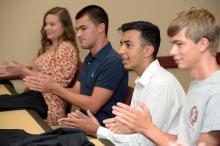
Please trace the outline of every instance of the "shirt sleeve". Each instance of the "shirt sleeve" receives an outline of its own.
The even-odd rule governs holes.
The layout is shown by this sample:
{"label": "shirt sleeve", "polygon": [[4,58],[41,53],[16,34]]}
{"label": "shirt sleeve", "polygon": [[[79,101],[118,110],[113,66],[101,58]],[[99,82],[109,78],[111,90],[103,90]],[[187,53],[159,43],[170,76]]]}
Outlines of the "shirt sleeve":
{"label": "shirt sleeve", "polygon": [[78,52],[71,43],[63,42],[57,49],[55,52],[54,56],[54,60],[52,62],[52,70],[51,74],[54,80],[61,84],[62,86],[66,86],[70,83],[74,76],[77,69],[78,59]]}
{"label": "shirt sleeve", "polygon": [[122,64],[120,59],[118,58],[112,58],[110,59],[106,59],[104,64],[101,67],[101,69],[98,76],[97,82],[95,83],[95,87],[96,86],[112,90],[116,90],[116,87],[117,89],[120,82],[121,82],[124,76],[127,76],[127,70],[126,72]]}
{"label": "shirt sleeve", "polygon": [[206,106],[206,112],[205,110],[204,120],[201,132],[207,132],[216,131],[220,130],[220,113],[219,115],[220,107],[220,93],[217,93],[213,95],[209,100]]}
{"label": "shirt sleeve", "polygon": [[97,138],[107,139],[111,141],[114,145],[121,146],[132,146],[139,145],[154,146],[154,144],[152,142],[147,139],[146,138],[146,137],[141,134],[136,133],[134,134],[117,134],[112,132],[108,129],[100,126],[97,131]]}

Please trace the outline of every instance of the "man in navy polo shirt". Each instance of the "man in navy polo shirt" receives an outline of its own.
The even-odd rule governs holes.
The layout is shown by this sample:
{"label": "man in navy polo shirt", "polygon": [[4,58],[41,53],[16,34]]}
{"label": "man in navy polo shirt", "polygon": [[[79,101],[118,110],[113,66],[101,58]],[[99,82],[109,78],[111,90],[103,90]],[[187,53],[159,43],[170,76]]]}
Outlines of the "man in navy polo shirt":
{"label": "man in navy polo shirt", "polygon": [[33,90],[48,92],[55,94],[74,105],[79,107],[83,111],[88,110],[92,112],[101,124],[103,120],[108,118],[113,117],[112,112],[112,106],[117,103],[115,102],[124,101],[127,95],[128,79],[128,73],[124,68],[121,59],[120,55],[112,48],[111,44],[107,41],[108,23],[108,16],[104,9],[95,5],[91,5],[87,6],[78,12],[75,18],[76,20],[76,36],[79,40],[82,49],[90,49],[90,53],[86,57],[82,66],[78,80],[72,89],[68,90],[62,87],[47,76],[41,74],[37,76],[29,76],[25,78],[27,86]]}

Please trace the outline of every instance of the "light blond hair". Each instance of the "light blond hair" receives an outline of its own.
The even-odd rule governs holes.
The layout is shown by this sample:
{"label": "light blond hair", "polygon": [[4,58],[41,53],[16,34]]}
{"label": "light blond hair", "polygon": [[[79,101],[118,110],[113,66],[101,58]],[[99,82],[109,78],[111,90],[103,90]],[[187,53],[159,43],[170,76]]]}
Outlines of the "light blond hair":
{"label": "light blond hair", "polygon": [[218,47],[220,35],[220,28],[217,24],[215,18],[212,13],[211,13],[207,10],[203,8],[200,9],[193,7],[188,10],[179,12],[176,17],[171,21],[167,30],[167,33],[169,37],[173,37],[175,35],[184,28],[186,29],[185,34],[186,37],[192,40],[196,43],[202,38],[207,38],[209,41],[209,47],[211,52],[216,53]]}

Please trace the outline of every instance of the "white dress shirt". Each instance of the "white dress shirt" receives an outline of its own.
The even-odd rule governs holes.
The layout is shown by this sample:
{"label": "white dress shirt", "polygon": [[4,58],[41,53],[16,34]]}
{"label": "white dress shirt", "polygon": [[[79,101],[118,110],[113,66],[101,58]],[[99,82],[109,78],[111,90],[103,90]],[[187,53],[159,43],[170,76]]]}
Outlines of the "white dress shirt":
{"label": "white dress shirt", "polygon": [[[150,111],[153,122],[157,127],[163,131],[176,135],[177,134],[179,117],[182,106],[186,97],[185,93],[182,87],[176,78],[170,73],[160,66],[158,60],[153,61],[145,70],[142,76],[138,77],[135,82],[136,84],[133,94],[131,103],[131,107],[137,109],[141,109],[136,102],[137,98],[138,99],[146,104]],[[100,126],[97,131],[97,138],[104,138],[109,140],[113,143],[118,146],[153,146],[154,144],[148,139],[143,135],[138,133],[132,134],[116,134],[112,132],[108,129]]]}

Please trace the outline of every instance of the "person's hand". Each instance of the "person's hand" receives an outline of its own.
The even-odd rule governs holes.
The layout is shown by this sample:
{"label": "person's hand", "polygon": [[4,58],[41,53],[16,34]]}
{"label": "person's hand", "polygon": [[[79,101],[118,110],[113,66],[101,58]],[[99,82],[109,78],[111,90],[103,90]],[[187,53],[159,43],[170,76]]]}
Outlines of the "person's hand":
{"label": "person's hand", "polygon": [[25,66],[15,61],[11,61],[7,62],[4,62],[4,66],[3,64],[5,71],[6,72],[10,74],[14,74],[20,76],[22,76],[25,69]]}
{"label": "person's hand", "polygon": [[122,123],[115,118],[110,118],[103,121],[103,122],[105,125],[105,127],[112,131],[112,132],[120,134],[130,134],[135,132],[132,130],[126,125]]}
{"label": "person's hand", "polygon": [[6,69],[6,67],[2,66],[0,66],[0,76],[8,76],[6,75],[10,74]]}
{"label": "person's hand", "polygon": [[21,78],[25,69],[25,65],[24,67],[23,65],[18,63],[15,61],[12,61],[8,62],[4,62],[3,65],[0,66],[0,76],[11,76],[9,75],[21,76]]}
{"label": "person's hand", "polygon": [[30,76],[27,76],[24,78],[23,79],[25,83],[25,84],[29,89],[41,92],[51,92],[53,86],[57,84],[55,81],[53,81],[49,75],[45,75],[45,74],[38,73],[38,74]]}
{"label": "person's hand", "polygon": [[87,115],[86,115],[82,113],[78,110],[75,111],[77,112],[73,112],[67,115],[69,116],[66,118],[62,118],[58,120],[59,124],[64,126],[76,128],[79,128],[84,131],[89,135],[96,137],[96,133],[98,129],[98,128],[100,125],[96,118],[95,118],[89,110],[87,110]]}
{"label": "person's hand", "polygon": [[151,121],[151,116],[149,110],[144,104],[143,102],[137,101],[138,105],[141,107],[142,111],[140,111],[129,106],[125,104],[121,103],[117,103],[117,106],[113,106],[113,114],[117,116],[115,118],[122,123],[126,125],[132,130],[135,132],[144,134],[145,130],[149,127],[153,126],[152,119]]}

